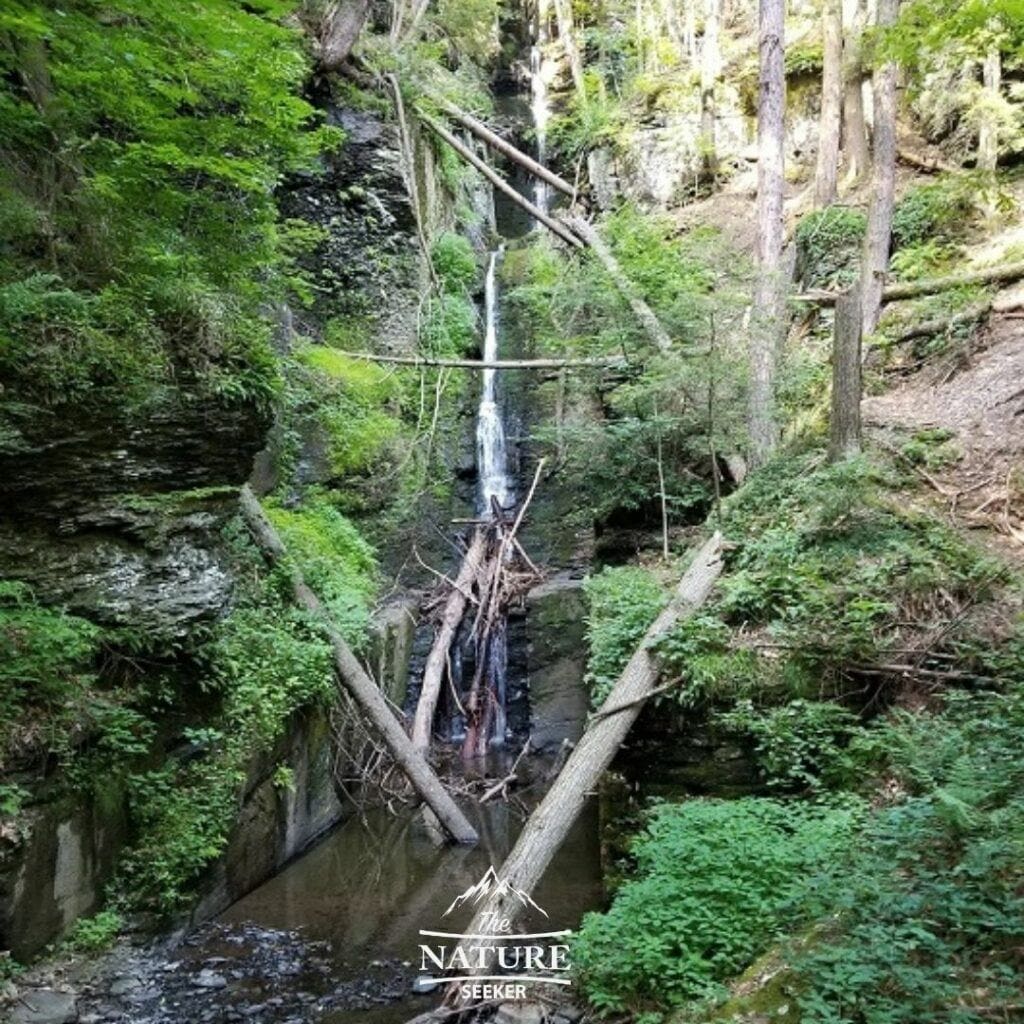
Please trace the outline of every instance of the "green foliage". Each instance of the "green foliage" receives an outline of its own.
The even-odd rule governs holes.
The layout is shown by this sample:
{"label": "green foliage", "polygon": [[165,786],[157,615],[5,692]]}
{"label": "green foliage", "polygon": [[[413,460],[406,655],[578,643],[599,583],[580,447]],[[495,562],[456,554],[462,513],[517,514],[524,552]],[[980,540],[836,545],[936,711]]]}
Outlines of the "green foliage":
{"label": "green foliage", "polygon": [[814,789],[819,788],[824,778],[834,781],[843,761],[842,748],[859,725],[856,716],[836,703],[796,699],[777,707],[757,709],[751,699],[741,700],[729,711],[717,716],[720,723],[735,731],[753,737],[760,770],[770,786],[785,790]]}
{"label": "green foliage", "polygon": [[79,918],[64,943],[66,948],[79,952],[98,952],[110,947],[118,935],[124,923],[120,914],[112,910],[103,910],[90,917]]}
{"label": "green foliage", "polygon": [[993,1008],[1019,1004],[1023,990],[1015,954],[1024,936],[1024,900],[1021,895],[1021,867],[1024,850],[1024,804],[1019,749],[1024,737],[1024,694],[1018,685],[1004,693],[950,694],[941,712],[897,715],[882,727],[875,743],[891,771],[912,795],[872,816],[852,851],[812,881],[813,900],[807,913],[828,917],[818,939],[793,957],[794,989],[803,1021],[812,1024],[850,1024],[867,1020],[892,1024],[913,1019],[927,1024],[980,1022],[989,1019]]}
{"label": "green foliage", "polygon": [[825,869],[848,844],[863,807],[855,799],[835,806],[747,798],[733,801],[697,800],[657,808],[633,848],[637,874],[619,888],[608,913],[586,915],[574,945],[573,961],[590,1001],[601,1010],[638,1012],[671,1009],[692,1001],[720,998],[725,981],[742,970],[771,943],[803,897],[807,874]]}
{"label": "green foliage", "polygon": [[0,372],[22,397],[38,401],[141,401],[162,384],[181,383],[221,402],[268,402],[279,385],[261,304],[299,284],[294,261],[302,233],[278,224],[273,191],[284,173],[313,166],[317,153],[338,135],[312,126],[313,110],[299,95],[307,69],[299,34],[279,24],[289,8],[276,0],[241,6],[222,0],[172,9],[154,0],[126,0],[101,7],[91,0],[75,0],[60,7],[27,1],[10,3],[0,17],[0,64],[5,84],[0,97]]}
{"label": "green foliage", "polygon": [[586,580],[585,591],[589,605],[587,635],[589,646],[587,681],[595,705],[603,702],[643,636],[666,601],[664,588],[652,573],[639,567],[624,566],[605,569]]}
{"label": "green foliage", "polygon": [[836,288],[850,285],[856,276],[860,249],[866,230],[866,216],[863,211],[843,206],[834,205],[808,214],[801,219],[797,227],[795,236],[799,254],[802,278],[808,287]]}
{"label": "green foliage", "polygon": [[894,209],[892,226],[893,242],[896,249],[930,242],[935,243],[948,242],[962,235],[973,211],[972,193],[976,185],[969,176],[947,175],[934,182],[916,186],[899,200]]}
{"label": "green foliage", "polygon": [[914,464],[933,470],[943,468],[963,457],[959,447],[954,441],[955,432],[944,428],[928,428],[917,431],[901,448],[903,455]]}
{"label": "green foliage", "polygon": [[819,74],[824,64],[823,45],[820,39],[805,39],[785,47],[785,72],[788,77]]}
{"label": "green foliage", "polygon": [[464,293],[472,290],[478,278],[478,265],[471,245],[466,237],[450,232],[443,232],[434,242],[431,248],[431,259],[435,270],[445,291],[457,293]]}
{"label": "green foliage", "polygon": [[477,342],[477,312],[471,300],[464,294],[444,294],[428,300],[419,333],[419,348],[423,354],[441,357],[457,357],[466,355]]}

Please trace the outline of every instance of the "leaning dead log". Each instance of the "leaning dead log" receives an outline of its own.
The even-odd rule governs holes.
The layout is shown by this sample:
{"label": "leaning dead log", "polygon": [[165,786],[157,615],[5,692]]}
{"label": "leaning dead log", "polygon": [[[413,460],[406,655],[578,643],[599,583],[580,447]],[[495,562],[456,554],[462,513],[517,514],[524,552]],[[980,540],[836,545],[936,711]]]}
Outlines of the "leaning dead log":
{"label": "leaning dead log", "polygon": [[456,842],[471,844],[478,842],[477,833],[407,735],[392,713],[379,689],[366,673],[328,615],[320,600],[306,583],[300,571],[289,561],[284,544],[249,487],[243,486],[240,497],[242,515],[256,543],[270,563],[287,570],[295,603],[318,619],[330,643],[337,680],[352,697],[367,719],[380,734],[390,753],[414,789],[434,813],[446,831]]}
{"label": "leaning dead log", "polygon": [[[883,302],[899,301],[934,294],[967,285],[1004,284],[1024,279],[1024,261],[989,268],[920,281],[894,284],[885,287],[882,294]],[[792,296],[793,300],[827,307],[834,306],[841,292],[823,291],[813,291]]]}
{"label": "leaning dead log", "polygon": [[486,530],[476,528],[449,596],[446,602],[424,670],[423,679],[412,728],[412,741],[416,749],[424,753],[429,750],[434,717],[449,656],[449,651],[470,601],[472,588],[479,574],[487,545]]}
{"label": "leaning dead log", "polygon": [[423,367],[437,367],[460,368],[472,370],[502,369],[519,370],[550,369],[622,366],[628,362],[625,355],[604,356],[600,357],[515,359],[478,360],[421,356],[402,356],[337,350],[337,355],[384,364]]}
{"label": "leaning dead log", "polygon": [[567,222],[575,233],[587,243],[602,263],[617,288],[629,304],[632,310],[657,349],[662,352],[668,352],[672,347],[672,340],[668,333],[637,289],[625,274],[608,245],[604,241],[594,226],[581,217],[568,218]]}
{"label": "leaning dead log", "polygon": [[337,0],[326,5],[313,32],[319,68],[323,72],[335,72],[342,69],[366,21],[370,5],[369,0]]}
{"label": "leaning dead log", "polygon": [[[679,621],[693,614],[707,599],[722,570],[722,538],[717,532],[699,551],[680,582],[672,601],[654,622],[552,786],[529,820],[498,874],[510,889],[531,893],[574,824],[589,794],[611,761],[642,708],[655,689],[659,671],[650,651],[651,645]],[[496,913],[500,918],[515,919],[518,905],[515,897],[498,895],[485,903],[464,932],[469,935],[488,933],[485,915]],[[605,708],[616,712],[604,715]]]}
{"label": "leaning dead log", "polygon": [[535,177],[539,178],[570,198],[575,198],[576,191],[570,183],[514,146],[476,118],[446,100],[438,99],[439,105],[451,117],[483,142],[518,164]]}
{"label": "leaning dead log", "polygon": [[585,244],[561,222],[550,216],[524,197],[481,158],[436,120],[421,112],[419,117],[435,134],[452,148],[460,156],[480,172],[491,184],[561,239],[574,247],[583,248]]}

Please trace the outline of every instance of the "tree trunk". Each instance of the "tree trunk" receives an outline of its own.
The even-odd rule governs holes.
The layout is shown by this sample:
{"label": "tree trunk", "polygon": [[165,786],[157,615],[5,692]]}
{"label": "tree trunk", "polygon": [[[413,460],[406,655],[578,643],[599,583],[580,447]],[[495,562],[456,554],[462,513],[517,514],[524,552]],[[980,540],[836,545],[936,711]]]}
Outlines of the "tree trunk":
{"label": "tree trunk", "polygon": [[860,180],[867,171],[870,161],[863,97],[863,85],[864,77],[862,51],[862,37],[866,22],[866,0],[845,0],[847,5],[844,17],[846,29],[843,45],[843,110],[842,141],[843,154],[847,169],[847,182],[853,184]]}
{"label": "tree trunk", "polygon": [[822,91],[815,187],[815,204],[821,208],[836,201],[843,98],[842,61],[842,35],[843,25],[841,0],[824,0],[822,15],[822,25],[824,45],[823,56]]}
{"label": "tree trunk", "polygon": [[[882,294],[883,303],[905,300],[933,294],[966,285],[991,284],[1005,284],[1024,279],[1024,262],[1016,262],[988,268],[935,278],[889,285],[884,288]],[[804,301],[827,307],[833,305],[843,293],[839,292],[820,291],[794,295],[794,301]]]}
{"label": "tree trunk", "polygon": [[319,599],[305,582],[301,573],[289,559],[282,541],[249,487],[244,485],[240,493],[241,513],[257,544],[269,561],[287,570],[295,603],[315,617],[322,626],[332,649],[336,677],[380,735],[391,755],[407,777],[411,785],[433,812],[449,835],[457,842],[472,844],[478,841],[477,833],[407,735],[392,713],[379,689],[368,676],[331,620]]}
{"label": "tree trunk", "polygon": [[330,72],[339,70],[348,56],[365,23],[369,9],[369,0],[342,0],[328,6],[321,19],[317,36],[319,46],[318,61],[321,71]]}
{"label": "tree trunk", "polygon": [[640,293],[622,270],[617,260],[594,226],[582,218],[568,218],[568,223],[575,233],[591,247],[600,260],[619,291],[624,297],[656,348],[663,353],[672,350],[672,339]]}
{"label": "tree trunk", "polygon": [[993,49],[987,54],[983,63],[984,108],[979,133],[977,168],[988,171],[995,171],[998,163],[998,109],[1001,85],[1001,57],[998,49]]}
{"label": "tree trunk", "polygon": [[[681,581],[672,601],[651,626],[547,794],[528,820],[513,849],[498,874],[509,885],[528,894],[534,889],[576,820],[589,794],[614,756],[656,684],[659,669],[649,650],[654,641],[669,631],[681,619],[688,617],[706,601],[721,571],[721,537],[716,533],[699,551]],[[469,935],[487,933],[485,914],[497,912],[498,917],[513,920],[521,906],[514,895],[487,900],[464,932]]]}
{"label": "tree trunk", "polygon": [[706,180],[715,181],[718,170],[716,130],[716,110],[715,93],[717,79],[720,73],[721,59],[719,40],[720,0],[705,0],[705,22],[701,53],[701,138],[703,175]]}
{"label": "tree trunk", "polygon": [[576,93],[580,103],[585,105],[587,98],[582,58],[576,42],[572,13],[571,0],[554,0],[558,30],[559,39],[564,47]]}
{"label": "tree trunk", "polygon": [[581,248],[585,245],[561,223],[548,215],[523,196],[483,160],[445,128],[431,117],[421,114],[421,121],[450,146],[464,159],[484,175],[491,184],[560,238],[575,247]]}
{"label": "tree trunk", "polygon": [[438,103],[446,113],[477,137],[521,166],[531,174],[541,179],[570,198],[575,198],[576,191],[572,185],[540,163],[517,148],[497,134],[476,118],[447,101],[439,98]]}
{"label": "tree trunk", "polygon": [[748,422],[751,441],[751,462],[754,469],[764,464],[776,446],[778,433],[774,409],[774,386],[784,301],[781,270],[783,237],[785,79],[784,74],[784,0],[760,0],[759,23],[760,76],[758,118],[757,272],[749,339],[750,383]]}
{"label": "tree trunk", "polygon": [[857,288],[853,287],[839,298],[836,304],[832,356],[832,384],[829,458],[832,462],[857,456],[861,450],[861,307]]}
{"label": "tree trunk", "polygon": [[470,590],[478,575],[486,548],[486,531],[478,528],[474,533],[445,606],[437,632],[424,669],[422,687],[413,722],[412,741],[416,749],[424,753],[429,750],[434,718],[451,646],[468,604]]}
{"label": "tree trunk", "polygon": [[[881,314],[882,296],[889,264],[895,189],[896,133],[897,64],[890,62],[876,68],[873,78],[874,111],[873,126],[873,167],[868,221],[861,262],[862,335],[866,337],[875,331]],[[899,0],[877,0],[877,24],[880,30],[893,24],[898,14]]]}

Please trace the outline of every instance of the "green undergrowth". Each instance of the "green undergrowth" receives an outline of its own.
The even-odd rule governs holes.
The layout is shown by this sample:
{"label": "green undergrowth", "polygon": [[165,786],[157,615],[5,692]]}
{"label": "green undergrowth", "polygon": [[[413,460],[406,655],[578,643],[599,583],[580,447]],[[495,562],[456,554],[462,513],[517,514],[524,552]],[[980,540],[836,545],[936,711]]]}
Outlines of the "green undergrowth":
{"label": "green undergrowth", "polygon": [[[815,450],[782,454],[723,505],[722,527],[729,544],[724,573],[709,604],[656,645],[665,678],[680,682],[660,703],[704,716],[750,749],[773,796],[658,806],[632,854],[636,868],[605,914],[586,919],[574,958],[588,996],[598,1008],[656,1022],[671,1011],[679,1023],[757,1012],[815,1024],[980,1021],[1020,1003],[1021,855],[1024,842],[1024,774],[1013,752],[1024,739],[1024,634],[1018,590],[1004,567],[974,548],[917,500],[896,467],[877,455],[834,466]],[[590,620],[593,682],[614,677],[659,606],[657,581],[616,570],[597,578]],[[929,437],[920,440],[924,460],[944,442]],[[758,980],[757,962],[781,964]]]}
{"label": "green undergrowth", "polygon": [[279,216],[273,190],[286,173],[314,169],[319,153],[340,141],[340,132],[318,126],[315,111],[300,95],[309,68],[299,32],[282,24],[289,5],[270,0],[240,6],[223,0],[173,9],[152,0],[126,0],[99,7],[88,0],[74,0],[59,7],[29,1],[7,4],[0,19],[0,260],[0,370],[12,398],[41,404],[78,403],[139,404],[156,398],[164,388],[184,388],[211,402],[269,404],[281,387],[264,308],[269,300],[306,291],[294,257],[304,242]]}

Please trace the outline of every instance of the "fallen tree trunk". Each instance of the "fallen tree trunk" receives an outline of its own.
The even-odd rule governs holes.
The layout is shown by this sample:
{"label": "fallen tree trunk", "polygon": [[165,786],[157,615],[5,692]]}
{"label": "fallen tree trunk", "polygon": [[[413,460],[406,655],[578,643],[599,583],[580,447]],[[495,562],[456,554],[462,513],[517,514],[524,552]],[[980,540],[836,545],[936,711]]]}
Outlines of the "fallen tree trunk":
{"label": "fallen tree trunk", "polygon": [[[639,713],[646,698],[652,696],[658,676],[657,666],[648,649],[681,619],[686,618],[705,602],[721,572],[722,538],[717,532],[698,552],[679,585],[669,606],[657,617],[540,805],[535,809],[498,875],[509,888],[531,893],[576,820],[590,792],[614,756]],[[521,903],[503,886],[505,893],[486,901],[464,932],[468,936],[488,933],[487,920],[504,919],[514,920]],[[615,713],[604,714],[605,707]],[[485,916],[496,913],[498,918]]]}
{"label": "fallen tree trunk", "polygon": [[[899,301],[937,293],[966,285],[1008,283],[1024,279],[1024,261],[932,279],[887,285],[881,294],[883,302]],[[842,292],[822,291],[795,294],[791,299],[827,307],[834,306]]]}
{"label": "fallen tree trunk", "polygon": [[446,367],[476,370],[499,369],[556,369],[578,367],[607,367],[624,365],[629,361],[622,355],[599,357],[563,358],[558,357],[516,360],[512,359],[483,360],[414,356],[399,356],[337,350],[339,355],[385,364],[427,367]]}
{"label": "fallen tree trunk", "polygon": [[429,750],[434,717],[451,646],[469,603],[470,590],[478,576],[487,544],[486,531],[478,527],[475,531],[443,611],[435,638],[425,665],[421,690],[412,726],[412,741],[415,748],[424,753]]}
{"label": "fallen tree trunk", "polygon": [[576,193],[572,185],[564,179],[514,146],[476,118],[447,101],[438,99],[441,108],[455,120],[482,141],[503,154],[529,172],[547,183],[570,198],[574,198]]}
{"label": "fallen tree trunk", "polygon": [[258,546],[271,563],[287,570],[295,603],[316,617],[322,625],[332,649],[336,677],[380,735],[395,761],[405,774],[414,789],[434,813],[446,831],[456,842],[471,844],[478,842],[477,833],[407,735],[392,713],[379,689],[366,673],[328,615],[319,599],[306,583],[300,571],[289,560],[283,543],[249,487],[244,485],[240,493],[241,513]]}
{"label": "fallen tree trunk", "polygon": [[611,251],[599,234],[595,227],[581,217],[574,217],[567,220],[572,230],[591,247],[602,263],[617,288],[629,304],[635,315],[656,348],[662,352],[668,352],[672,346],[672,340],[663,326],[639,292],[626,275]]}
{"label": "fallen tree trunk", "polygon": [[433,118],[421,113],[420,118],[430,129],[484,176],[491,184],[565,242],[577,248],[583,248],[585,244],[562,223],[551,217],[523,196],[482,159]]}

